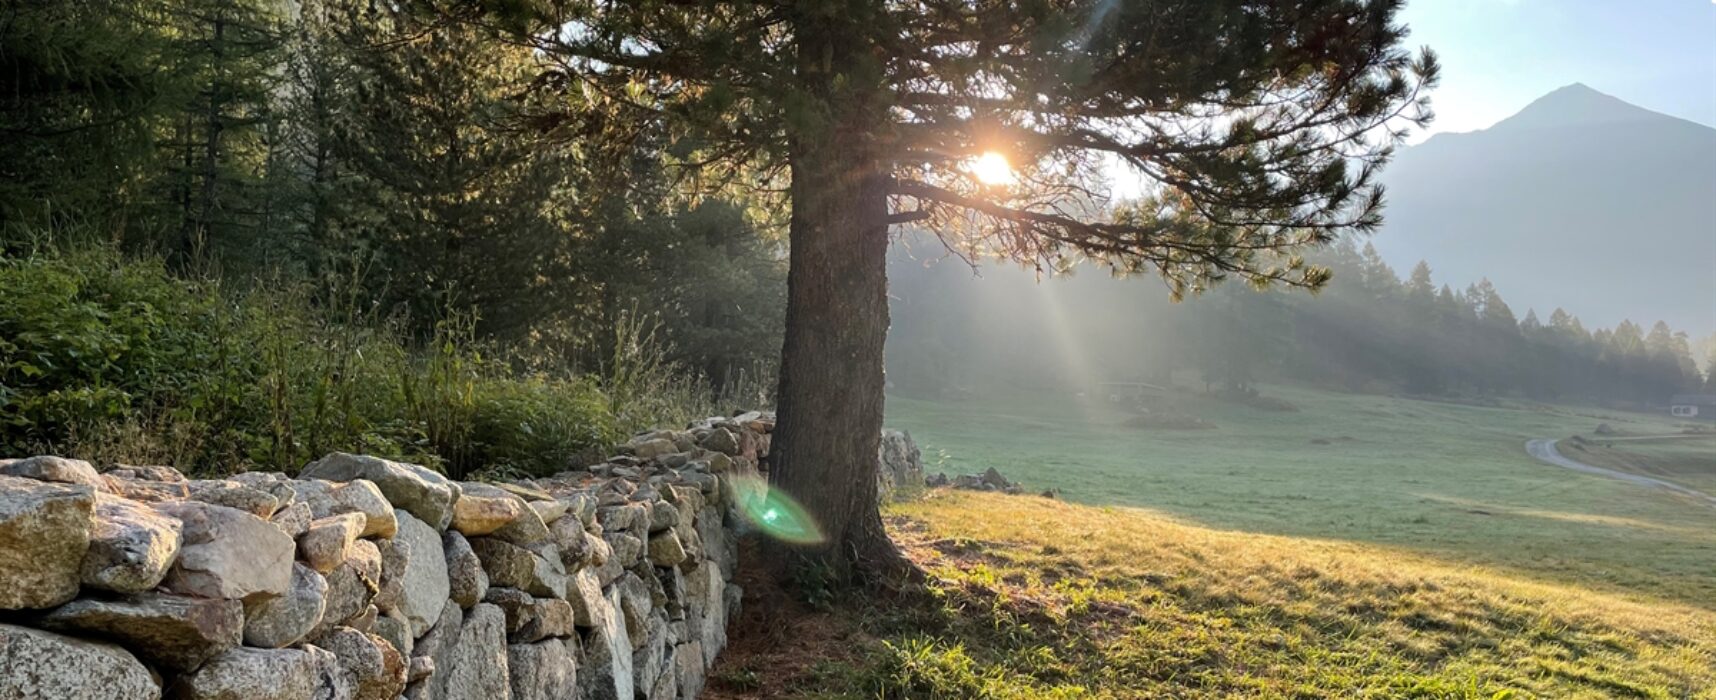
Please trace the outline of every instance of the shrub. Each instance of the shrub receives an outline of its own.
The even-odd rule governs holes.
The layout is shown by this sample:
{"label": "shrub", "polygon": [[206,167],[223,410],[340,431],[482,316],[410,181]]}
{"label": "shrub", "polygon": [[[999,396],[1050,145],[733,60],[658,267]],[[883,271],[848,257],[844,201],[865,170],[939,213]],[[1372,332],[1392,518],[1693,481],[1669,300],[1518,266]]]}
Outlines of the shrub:
{"label": "shrub", "polygon": [[[306,289],[272,282],[244,291],[172,277],[157,260],[126,260],[106,250],[0,259],[0,418],[0,456],[60,452],[99,462],[164,463],[207,475],[257,468],[289,470],[333,450],[358,451],[426,463],[461,479],[484,468],[543,475],[566,468],[579,456],[605,449],[623,432],[647,421],[683,420],[693,388],[677,388],[679,404],[645,392],[673,388],[675,368],[663,362],[631,369],[626,385],[632,400],[615,403],[594,380],[568,372],[515,374],[500,353],[486,352],[473,337],[474,319],[450,313],[426,347],[410,344],[397,325],[354,310],[315,305]],[[636,351],[658,357],[659,351],[643,346]]]}

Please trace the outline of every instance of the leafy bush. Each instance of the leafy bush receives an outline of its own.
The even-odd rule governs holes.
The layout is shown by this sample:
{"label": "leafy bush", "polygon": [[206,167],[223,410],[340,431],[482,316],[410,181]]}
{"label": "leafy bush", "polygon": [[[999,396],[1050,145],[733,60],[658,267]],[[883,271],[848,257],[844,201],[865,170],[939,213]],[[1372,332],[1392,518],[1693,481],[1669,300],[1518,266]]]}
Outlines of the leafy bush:
{"label": "leafy bush", "polygon": [[[629,369],[625,387],[635,403],[615,403],[594,379],[566,373],[515,373],[503,353],[486,352],[473,337],[474,319],[454,314],[443,320],[428,347],[413,346],[395,324],[357,312],[313,304],[307,291],[274,282],[244,292],[172,277],[158,261],[130,261],[100,250],[0,260],[0,417],[0,456],[61,452],[100,462],[165,463],[198,473],[224,473],[253,468],[292,469],[331,450],[351,450],[423,462],[459,478],[487,469],[543,475],[566,468],[581,455],[606,448],[627,430],[686,417],[707,402],[691,402],[696,390],[672,385],[678,368],[662,362]],[[674,389],[672,402],[644,391]],[[635,352],[658,357],[660,352],[644,346]]]}

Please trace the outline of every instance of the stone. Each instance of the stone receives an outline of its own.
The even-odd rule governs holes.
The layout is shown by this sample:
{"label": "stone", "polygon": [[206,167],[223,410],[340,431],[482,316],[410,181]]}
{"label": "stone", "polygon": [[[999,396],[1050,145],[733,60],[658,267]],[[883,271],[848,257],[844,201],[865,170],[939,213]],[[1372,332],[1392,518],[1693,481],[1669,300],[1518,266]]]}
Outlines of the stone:
{"label": "stone", "polygon": [[448,697],[446,690],[448,677],[462,632],[463,614],[459,605],[448,600],[434,626],[415,641],[412,653],[414,666],[417,659],[425,659],[432,673],[412,681],[404,695],[412,700],[443,700]]}
{"label": "stone", "polygon": [[277,497],[266,491],[225,480],[196,480],[189,482],[189,497],[193,500],[227,507],[246,512],[263,519],[270,518],[282,504]]}
{"label": "stone", "polygon": [[298,502],[277,511],[269,520],[290,537],[295,539],[302,535],[307,530],[314,519],[312,511],[308,503]]}
{"label": "stone", "polygon": [[435,664],[432,658],[424,656],[411,656],[407,668],[407,680],[409,684],[424,680],[433,674],[435,670]]}
{"label": "stone", "polygon": [[180,547],[181,525],[176,519],[159,514],[150,508],[123,498],[97,492],[89,538],[89,546],[80,565],[80,578],[83,586],[121,593],[137,593],[151,589],[160,584],[177,556]]}
{"label": "stone", "polygon": [[136,480],[166,482],[186,482],[187,478],[178,470],[169,466],[148,466],[122,465],[116,464],[107,469],[103,475],[110,477]]}
{"label": "stone", "polygon": [[586,534],[586,542],[589,549],[588,564],[599,568],[614,556],[612,548],[603,537],[595,534]]}
{"label": "stone", "polygon": [[597,502],[594,497],[586,493],[575,493],[558,499],[568,505],[568,514],[576,516],[582,526],[589,527],[594,521],[596,512]]}
{"label": "stone", "polygon": [[650,460],[666,454],[670,454],[678,451],[678,447],[672,440],[663,438],[650,438],[633,441],[622,446],[634,456],[642,460]]}
{"label": "stone", "polygon": [[350,548],[364,529],[367,519],[363,514],[354,512],[334,515],[314,520],[297,540],[298,557],[318,572],[325,574],[330,572],[347,558]]}
{"label": "stone", "polygon": [[491,537],[520,546],[527,547],[552,541],[551,534],[545,522],[534,509],[524,507],[516,518],[504,526],[493,531]]}
{"label": "stone", "polygon": [[108,488],[114,495],[135,501],[152,503],[185,500],[190,496],[187,482],[169,482],[132,479],[110,474],[105,475]]}
{"label": "stone", "polygon": [[654,694],[665,667],[670,661],[669,625],[658,616],[647,619],[645,626],[637,633],[627,632],[632,638],[633,650],[632,664],[634,675],[634,689],[650,689],[650,693]]}
{"label": "stone", "polygon": [[641,561],[646,545],[642,539],[625,533],[607,532],[602,536],[612,550],[609,558],[616,560],[621,568],[630,568],[637,565]]}
{"label": "stone", "polygon": [[576,517],[562,517],[549,526],[552,539],[559,551],[562,564],[570,571],[581,567],[588,561],[591,554],[588,535]]}
{"label": "stone", "polygon": [[506,618],[506,630],[509,643],[528,643],[551,637],[569,637],[575,632],[573,607],[565,600],[557,598],[537,598],[517,589],[496,587],[489,590],[484,600],[501,608]]}
{"label": "stone", "polygon": [[346,624],[354,617],[364,614],[369,607],[377,592],[381,573],[381,556],[376,546],[368,540],[357,540],[351,549],[351,556],[327,576],[327,593],[322,622],[311,632],[311,637],[315,637],[337,625]]}
{"label": "stone", "polygon": [[13,476],[0,476],[0,609],[48,608],[76,598],[80,587],[82,564],[90,545],[95,490],[88,485],[45,482]]}
{"label": "stone", "polygon": [[361,614],[346,621],[345,626],[367,633],[372,631],[377,620],[381,618],[382,614],[379,608],[373,604],[369,604]]}
{"label": "stone", "polygon": [[403,538],[397,537],[397,532],[395,538],[372,540],[380,552],[382,565],[378,592],[373,602],[379,607],[390,610],[398,608],[404,596],[404,578],[411,556],[411,544]]}
{"label": "stone", "polygon": [[727,625],[730,618],[727,597],[730,588],[736,599],[739,592],[738,588],[727,584],[719,567],[705,565],[698,568],[704,580],[702,585],[692,587],[701,608],[699,617],[702,621],[698,640],[705,657],[703,661],[706,666],[712,665],[715,657],[727,644]]}
{"label": "stone", "polygon": [[728,456],[737,455],[741,453],[738,435],[725,428],[714,428],[700,442],[700,446],[708,450]]}
{"label": "stone", "polygon": [[705,681],[704,653],[699,642],[693,641],[678,646],[675,650],[674,655],[677,665],[679,690],[686,697],[695,698],[701,695]]}
{"label": "stone", "polygon": [[504,626],[505,622],[504,613],[495,605],[482,603],[473,607],[462,626],[458,642],[452,654],[451,663],[446,670],[446,699],[506,699],[510,693],[510,676]]}
{"label": "stone", "polygon": [[394,538],[410,547],[403,573],[399,578],[403,587],[403,593],[397,607],[411,624],[413,635],[421,635],[433,625],[450,594],[447,564],[440,533],[434,528],[402,508],[395,513],[399,530]]}
{"label": "stone", "polygon": [[311,506],[314,517],[319,518],[346,513],[362,513],[365,517],[365,525],[359,537],[373,537],[390,538],[394,536],[397,526],[393,506],[374,483],[365,479],[357,479],[343,483],[315,480],[296,481],[291,484],[299,499]]}
{"label": "stone", "polygon": [[649,529],[651,515],[649,507],[641,503],[631,503],[624,505],[599,508],[596,516],[605,533],[618,533]]}
{"label": "stone", "polygon": [[352,700],[391,700],[403,691],[406,681],[406,663],[404,657],[385,639],[347,627],[338,627],[317,640],[316,645],[332,653],[336,658],[353,692]]}
{"label": "stone", "polygon": [[461,483],[461,496],[453,505],[451,528],[469,536],[488,535],[518,519],[528,507],[523,500],[512,494],[490,485],[474,482]]}
{"label": "stone", "polygon": [[631,700],[634,696],[634,683],[632,663],[633,651],[625,626],[616,612],[620,603],[618,590],[610,590],[598,610],[596,624],[586,646],[584,662],[578,674],[579,697],[589,700]]}
{"label": "stone", "polygon": [[570,511],[571,504],[563,501],[555,500],[532,500],[527,503],[531,509],[535,511],[545,524],[551,526],[566,515]]}
{"label": "stone", "polygon": [[371,629],[372,633],[384,639],[403,655],[409,656],[412,652],[414,647],[414,639],[412,635],[409,621],[397,610],[378,616]]}
{"label": "stone", "polygon": [[357,691],[355,678],[347,671],[333,652],[311,644],[305,644],[300,647],[308,656],[313,675],[312,686],[312,695],[315,700],[354,700]]}
{"label": "stone", "polygon": [[158,700],[162,694],[159,680],[129,652],[112,644],[83,640],[54,633],[0,623],[0,697],[9,700]]}
{"label": "stone", "polygon": [[154,504],[157,511],[176,518],[182,523],[182,544],[178,558],[163,583],[173,592],[204,597],[242,599],[258,595],[282,595],[290,588],[294,547],[292,539],[271,523],[253,514],[228,507],[195,501]]}
{"label": "stone", "polygon": [[651,508],[648,529],[651,534],[672,528],[680,523],[680,515],[678,509],[673,507],[663,506]]}
{"label": "stone", "polygon": [[659,566],[675,566],[687,560],[688,555],[676,532],[668,530],[661,533],[651,534],[648,546],[648,558],[652,565]]}
{"label": "stone", "polygon": [[265,648],[279,648],[289,646],[306,638],[322,621],[326,607],[329,584],[321,574],[302,563],[294,563],[293,573],[289,589],[284,595],[259,599],[244,606],[243,642],[248,645]]}
{"label": "stone", "polygon": [[55,456],[36,456],[12,461],[0,467],[0,475],[28,478],[43,482],[90,486],[95,491],[108,491],[110,487],[105,479],[86,461],[62,458]]}
{"label": "stone", "polygon": [[312,700],[319,683],[318,660],[312,652],[300,649],[259,649],[247,647],[235,647],[210,660],[193,673],[181,676],[172,688],[172,696],[186,700]]}
{"label": "stone", "polygon": [[441,475],[422,466],[377,458],[336,452],[306,466],[300,473],[300,477],[344,481],[364,479],[374,483],[381,493],[395,508],[412,514],[437,531],[445,530],[452,518],[452,506],[459,493],[458,486]]}
{"label": "stone", "polygon": [[49,629],[89,636],[98,636],[122,643],[150,663],[176,671],[195,669],[209,659],[240,644],[245,622],[243,607],[239,601],[188,597],[154,592],[147,592],[115,600],[81,599],[57,608],[42,618],[41,625]]}
{"label": "stone", "polygon": [[333,491],[333,498],[337,508],[362,513],[367,517],[364,530],[360,533],[361,537],[393,538],[397,531],[397,519],[394,506],[384,495],[375,482],[364,479],[356,479],[340,486]]}
{"label": "stone", "polygon": [[512,700],[568,700],[577,697],[576,670],[576,653],[570,644],[563,640],[549,639],[529,644],[512,644],[508,646],[508,664]]}
{"label": "stone", "polygon": [[602,622],[602,607],[605,603],[601,586],[593,570],[587,568],[579,570],[570,576],[565,598],[572,607],[575,625],[579,627],[590,628],[595,627]]}
{"label": "stone", "polygon": [[877,471],[878,493],[883,500],[900,500],[914,497],[921,493],[926,486],[920,451],[908,432],[884,428],[881,436],[878,458],[879,467]]}
{"label": "stone", "polygon": [[459,533],[451,530],[443,535],[443,550],[447,565],[450,598],[464,608],[468,609],[483,600],[490,583],[487,573],[466,538]]}
{"label": "stone", "polygon": [[471,547],[482,563],[492,586],[517,588],[538,596],[551,597],[565,597],[566,575],[564,566],[557,558],[550,560],[526,548],[490,538],[477,538],[470,541]]}
{"label": "stone", "polygon": [[619,592],[619,610],[629,636],[634,647],[643,645],[646,641],[648,621],[654,604],[650,587],[638,574],[627,571],[614,586]]}

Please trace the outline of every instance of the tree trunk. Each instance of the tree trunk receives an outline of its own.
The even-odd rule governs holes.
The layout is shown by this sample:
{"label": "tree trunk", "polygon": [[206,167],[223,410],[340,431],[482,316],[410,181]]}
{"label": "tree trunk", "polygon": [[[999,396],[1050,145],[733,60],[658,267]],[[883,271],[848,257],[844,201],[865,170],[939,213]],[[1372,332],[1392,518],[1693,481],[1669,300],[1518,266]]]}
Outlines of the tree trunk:
{"label": "tree trunk", "polygon": [[825,536],[823,543],[798,547],[797,554],[832,568],[840,577],[894,574],[900,558],[882,527],[878,509],[877,461],[883,414],[883,352],[888,323],[886,292],[887,208],[886,183],[878,169],[861,155],[828,143],[830,149],[795,160],[793,170],[788,298],[778,400],[779,418],[772,445],[770,478],[773,486],[802,504]]}
{"label": "tree trunk", "polygon": [[889,126],[889,112],[879,87],[858,74],[874,54],[847,13],[812,12],[793,18],[801,90],[815,99],[803,126],[793,131],[788,153],[792,179],[788,295],[777,407],[779,415],[770,456],[770,486],[800,503],[824,536],[822,542],[778,550],[777,565],[816,564],[843,581],[861,577],[877,583],[914,571],[886,535],[878,509],[877,473],[884,398],[883,352],[888,325],[886,254],[888,243],[888,175],[876,142]]}

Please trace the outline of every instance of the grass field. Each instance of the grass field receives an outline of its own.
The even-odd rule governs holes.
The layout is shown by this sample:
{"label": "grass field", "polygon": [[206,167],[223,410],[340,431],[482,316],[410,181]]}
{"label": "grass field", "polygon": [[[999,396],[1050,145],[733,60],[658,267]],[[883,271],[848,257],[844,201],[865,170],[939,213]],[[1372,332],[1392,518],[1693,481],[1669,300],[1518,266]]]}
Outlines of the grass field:
{"label": "grass field", "polygon": [[1581,440],[1563,440],[1557,445],[1562,454],[1587,464],[1654,477],[1716,495],[1716,435],[1707,434],[1656,439],[1606,439],[1601,435],[1581,434]]}
{"label": "grass field", "polygon": [[[963,473],[993,466],[1032,489],[1057,488],[1068,501],[1141,507],[1192,524],[1227,530],[1369,544],[1379,552],[1395,551],[1484,566],[1523,577],[1716,609],[1716,511],[1676,495],[1538,463],[1522,451],[1527,438],[1589,434],[1600,421],[1634,434],[1678,431],[1667,418],[1572,407],[1486,407],[1268,386],[1264,392],[1297,406],[1293,412],[1268,411],[1187,391],[1171,395],[1175,410],[1214,424],[1205,430],[1127,428],[1128,412],[1068,395],[1028,395],[942,403],[890,396],[887,412],[888,425],[909,430],[924,449],[929,469]],[[1696,441],[1661,449],[1690,450],[1690,462],[1701,463]]]}
{"label": "grass field", "polygon": [[[993,466],[1036,491],[1059,488],[1061,499],[932,490],[925,499],[888,508],[889,530],[929,579],[889,597],[806,588],[789,594],[755,572],[743,576],[747,601],[733,640],[711,679],[710,698],[1329,698],[1716,698],[1716,510],[1674,494],[1538,463],[1523,452],[1526,439],[1589,434],[1600,421],[1635,435],[1677,431],[1662,418],[1567,407],[1487,407],[1271,387],[1266,393],[1298,410],[1266,410],[1181,391],[1157,398],[1183,430],[1131,427],[1137,414],[1065,395],[946,402],[890,397],[887,424],[913,432],[932,471],[976,472]],[[1708,476],[1716,445],[1701,438],[1667,443],[1615,443],[1616,469],[1653,470],[1695,483]]]}
{"label": "grass field", "polygon": [[1716,612],[1674,603],[1646,603],[1573,585],[1551,584],[1369,545],[1208,529],[1132,508],[1076,505],[1044,498],[936,490],[926,500],[894,507],[889,517],[892,535],[929,574],[929,584],[887,599],[863,595],[820,599],[814,606],[745,579],[747,601],[731,647],[723,653],[706,698],[924,698],[938,700],[1041,698],[1716,698]]}

